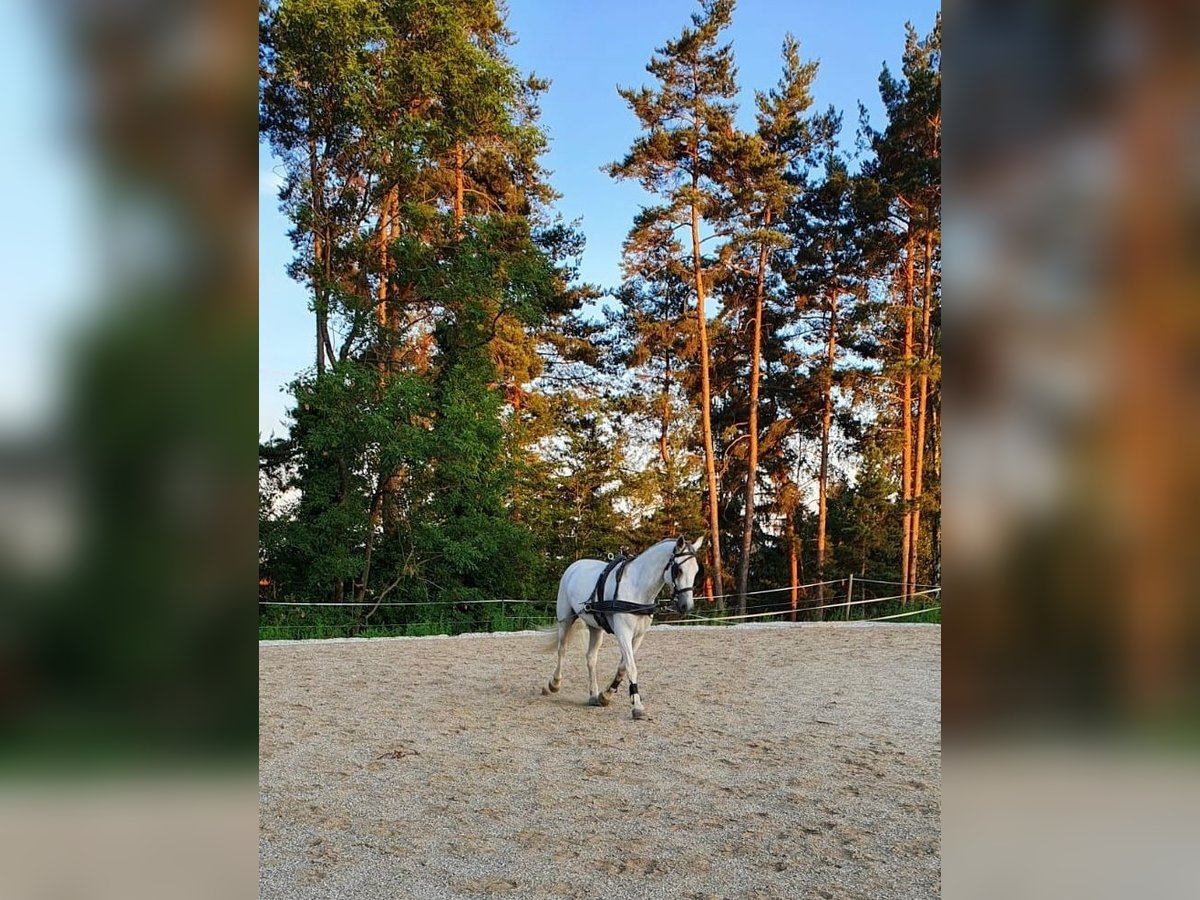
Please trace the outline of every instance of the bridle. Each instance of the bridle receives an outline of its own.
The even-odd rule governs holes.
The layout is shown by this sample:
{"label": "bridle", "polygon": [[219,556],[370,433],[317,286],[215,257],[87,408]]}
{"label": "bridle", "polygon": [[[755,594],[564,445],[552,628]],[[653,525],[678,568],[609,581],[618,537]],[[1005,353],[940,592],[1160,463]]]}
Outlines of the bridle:
{"label": "bridle", "polygon": [[677,610],[682,611],[681,598],[684,594],[694,592],[694,587],[679,587],[677,583],[679,578],[682,574],[681,562],[688,559],[698,559],[695,552],[689,549],[684,551],[676,551],[672,556],[668,564],[664,569],[664,575],[669,569],[671,577],[672,595],[670,602],[675,604]]}

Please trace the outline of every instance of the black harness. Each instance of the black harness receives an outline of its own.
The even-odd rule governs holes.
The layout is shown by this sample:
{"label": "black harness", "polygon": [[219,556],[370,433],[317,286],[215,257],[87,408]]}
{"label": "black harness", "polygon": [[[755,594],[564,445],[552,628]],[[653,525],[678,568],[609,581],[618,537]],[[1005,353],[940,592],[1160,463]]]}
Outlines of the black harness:
{"label": "black harness", "polygon": [[[622,552],[619,556],[611,560],[599,576],[592,597],[584,607],[582,611],[591,615],[605,632],[613,635],[613,628],[609,617],[614,613],[625,613],[651,616],[668,603],[658,602],[642,604],[618,599],[621,580],[627,565],[633,559]],[[679,588],[676,583],[682,572],[680,562],[689,558],[696,558],[695,553],[690,550],[674,553],[667,567],[670,569],[673,589],[671,603],[678,603],[679,597],[693,588]],[[609,574],[616,570],[616,581],[612,599],[605,599],[604,590]]]}

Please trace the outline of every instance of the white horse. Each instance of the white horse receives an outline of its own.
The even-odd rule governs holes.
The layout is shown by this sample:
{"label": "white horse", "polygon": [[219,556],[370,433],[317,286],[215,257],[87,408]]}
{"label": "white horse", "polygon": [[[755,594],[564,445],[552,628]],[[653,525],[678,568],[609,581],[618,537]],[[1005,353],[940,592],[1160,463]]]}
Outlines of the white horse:
{"label": "white horse", "polygon": [[[656,598],[664,584],[672,589],[672,601],[677,612],[688,613],[694,606],[694,582],[699,570],[698,553],[703,543],[703,536],[693,544],[682,538],[659,542],[638,556],[615,567],[605,580],[603,600],[628,608],[638,607],[637,611],[605,611],[597,615],[586,608],[595,596],[597,584],[607,564],[600,560],[583,559],[572,563],[561,577],[557,603],[557,667],[546,689],[551,693],[560,690],[564,656],[572,630],[582,621],[589,627],[589,639],[586,654],[590,691],[589,706],[609,706],[612,695],[628,672],[633,719],[643,719],[646,715],[639,692],[635,654],[650,626]],[[597,660],[604,634],[601,619],[607,619],[621,654],[621,662],[613,680],[603,694],[599,690],[596,672]]]}

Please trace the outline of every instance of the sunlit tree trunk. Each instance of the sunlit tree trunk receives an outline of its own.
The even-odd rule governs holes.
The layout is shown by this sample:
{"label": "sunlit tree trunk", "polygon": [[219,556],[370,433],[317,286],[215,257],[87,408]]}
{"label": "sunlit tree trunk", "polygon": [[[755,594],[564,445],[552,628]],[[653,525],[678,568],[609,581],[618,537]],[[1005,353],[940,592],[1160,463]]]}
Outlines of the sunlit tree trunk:
{"label": "sunlit tree trunk", "polygon": [[[326,364],[325,353],[323,304],[321,298],[321,287],[314,283],[315,329],[316,351],[316,368],[319,375],[324,373]],[[315,233],[313,238],[314,256],[319,258],[322,251],[322,241],[319,233]]]}
{"label": "sunlit tree trunk", "polygon": [[669,442],[669,430],[671,418],[670,397],[670,392],[672,369],[672,358],[670,341],[671,321],[670,300],[665,298],[663,314],[664,340],[665,350],[661,397],[661,425],[659,441],[659,448],[660,456],[665,467],[669,466],[671,461]]}
{"label": "sunlit tree trunk", "polygon": [[378,365],[381,385],[386,376],[389,366],[389,344],[396,339],[394,334],[389,335],[390,323],[388,299],[389,283],[389,256],[388,247],[391,235],[391,190],[385,194],[380,210],[377,236],[380,270],[376,300],[376,316],[378,327]]}
{"label": "sunlit tree trunk", "polygon": [[799,594],[797,544],[793,519],[790,512],[787,517],[787,537],[789,549],[790,587],[791,622],[796,622]]}
{"label": "sunlit tree trunk", "polygon": [[463,145],[457,142],[454,149],[454,182],[455,186],[454,207],[454,219],[457,231],[461,234],[461,228],[464,218],[464,202],[465,180],[464,165],[465,165]]}
{"label": "sunlit tree trunk", "polygon": [[[837,297],[831,294],[826,351],[825,370],[822,378],[823,398],[818,486],[817,574],[817,581],[825,581],[829,448],[833,409],[833,376],[837,345]],[[818,598],[823,605],[825,597],[825,585],[818,585]]]}
{"label": "sunlit tree trunk", "polygon": [[[699,340],[699,359],[701,379],[701,424],[704,449],[710,535],[710,556],[712,563],[712,572],[717,594],[723,593],[724,580],[720,546],[719,505],[718,489],[715,468],[715,456],[711,422],[711,412],[708,338],[699,229],[700,214],[697,205],[693,200],[691,207],[691,226],[694,280],[697,297],[697,317]],[[693,189],[698,191],[699,174],[693,174]]]}
{"label": "sunlit tree trunk", "polygon": [[326,305],[324,297],[325,286],[322,275],[324,269],[325,251],[321,230],[324,223],[322,196],[322,184],[320,176],[317,152],[317,144],[315,136],[310,136],[308,144],[312,200],[311,198],[313,240],[312,281],[315,317],[316,337],[316,365],[318,374],[323,374],[326,366],[325,343],[325,327]]}
{"label": "sunlit tree trunk", "polygon": [[[741,555],[739,559],[737,586],[739,614],[744,614],[746,609],[746,596],[755,514],[755,498],[759,450],[758,423],[759,378],[764,288],[767,263],[767,248],[765,244],[760,247],[757,265],[754,318],[750,364],[750,389],[749,398],[747,474]],[[768,228],[771,223],[771,211],[769,207],[764,211],[763,225]]]}
{"label": "sunlit tree trunk", "polygon": [[921,342],[921,368],[918,378],[918,408],[916,428],[913,493],[914,503],[912,514],[911,539],[909,573],[914,584],[919,580],[920,544],[920,527],[923,498],[924,451],[926,440],[927,407],[929,376],[929,368],[932,357],[930,330],[933,300],[932,291],[932,252],[933,234],[927,231],[924,244],[924,273]]}
{"label": "sunlit tree trunk", "polygon": [[[930,564],[931,568],[931,583],[940,584],[941,564],[941,516],[939,503],[933,510],[931,514],[932,520],[930,532],[931,542]],[[941,438],[940,427],[940,413],[937,404],[931,404],[930,415],[931,422],[932,456],[932,470],[940,481]]]}
{"label": "sunlit tree trunk", "polygon": [[906,245],[904,277],[904,317],[905,324],[902,361],[901,420],[901,468],[902,506],[901,589],[902,599],[906,602],[911,591],[912,573],[910,569],[912,536],[913,458],[912,373],[914,326],[914,238],[910,229]]}

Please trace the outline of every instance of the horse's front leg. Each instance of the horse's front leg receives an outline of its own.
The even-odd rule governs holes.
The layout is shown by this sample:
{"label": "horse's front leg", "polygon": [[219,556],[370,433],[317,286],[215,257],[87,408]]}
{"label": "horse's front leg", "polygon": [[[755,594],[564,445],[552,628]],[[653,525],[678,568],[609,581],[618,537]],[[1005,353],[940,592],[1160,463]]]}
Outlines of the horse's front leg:
{"label": "horse's front leg", "polygon": [[634,644],[640,644],[640,632],[636,637],[628,630],[621,628],[614,628],[615,634],[621,653],[625,669],[628,674],[630,681],[629,689],[631,701],[632,717],[636,720],[645,719],[646,713],[638,689],[638,675],[634,652]]}
{"label": "horse's front leg", "polygon": [[600,628],[589,628],[589,641],[586,656],[589,678],[589,706],[608,706],[610,701],[608,697],[600,693],[597,680],[597,670],[598,656],[604,633]]}
{"label": "horse's front leg", "polygon": [[[609,697],[620,687],[626,674],[626,665],[624,659],[624,655],[622,655],[618,668],[610,685],[606,688],[605,695]],[[632,651],[635,656],[646,631],[640,631],[632,638]]]}

